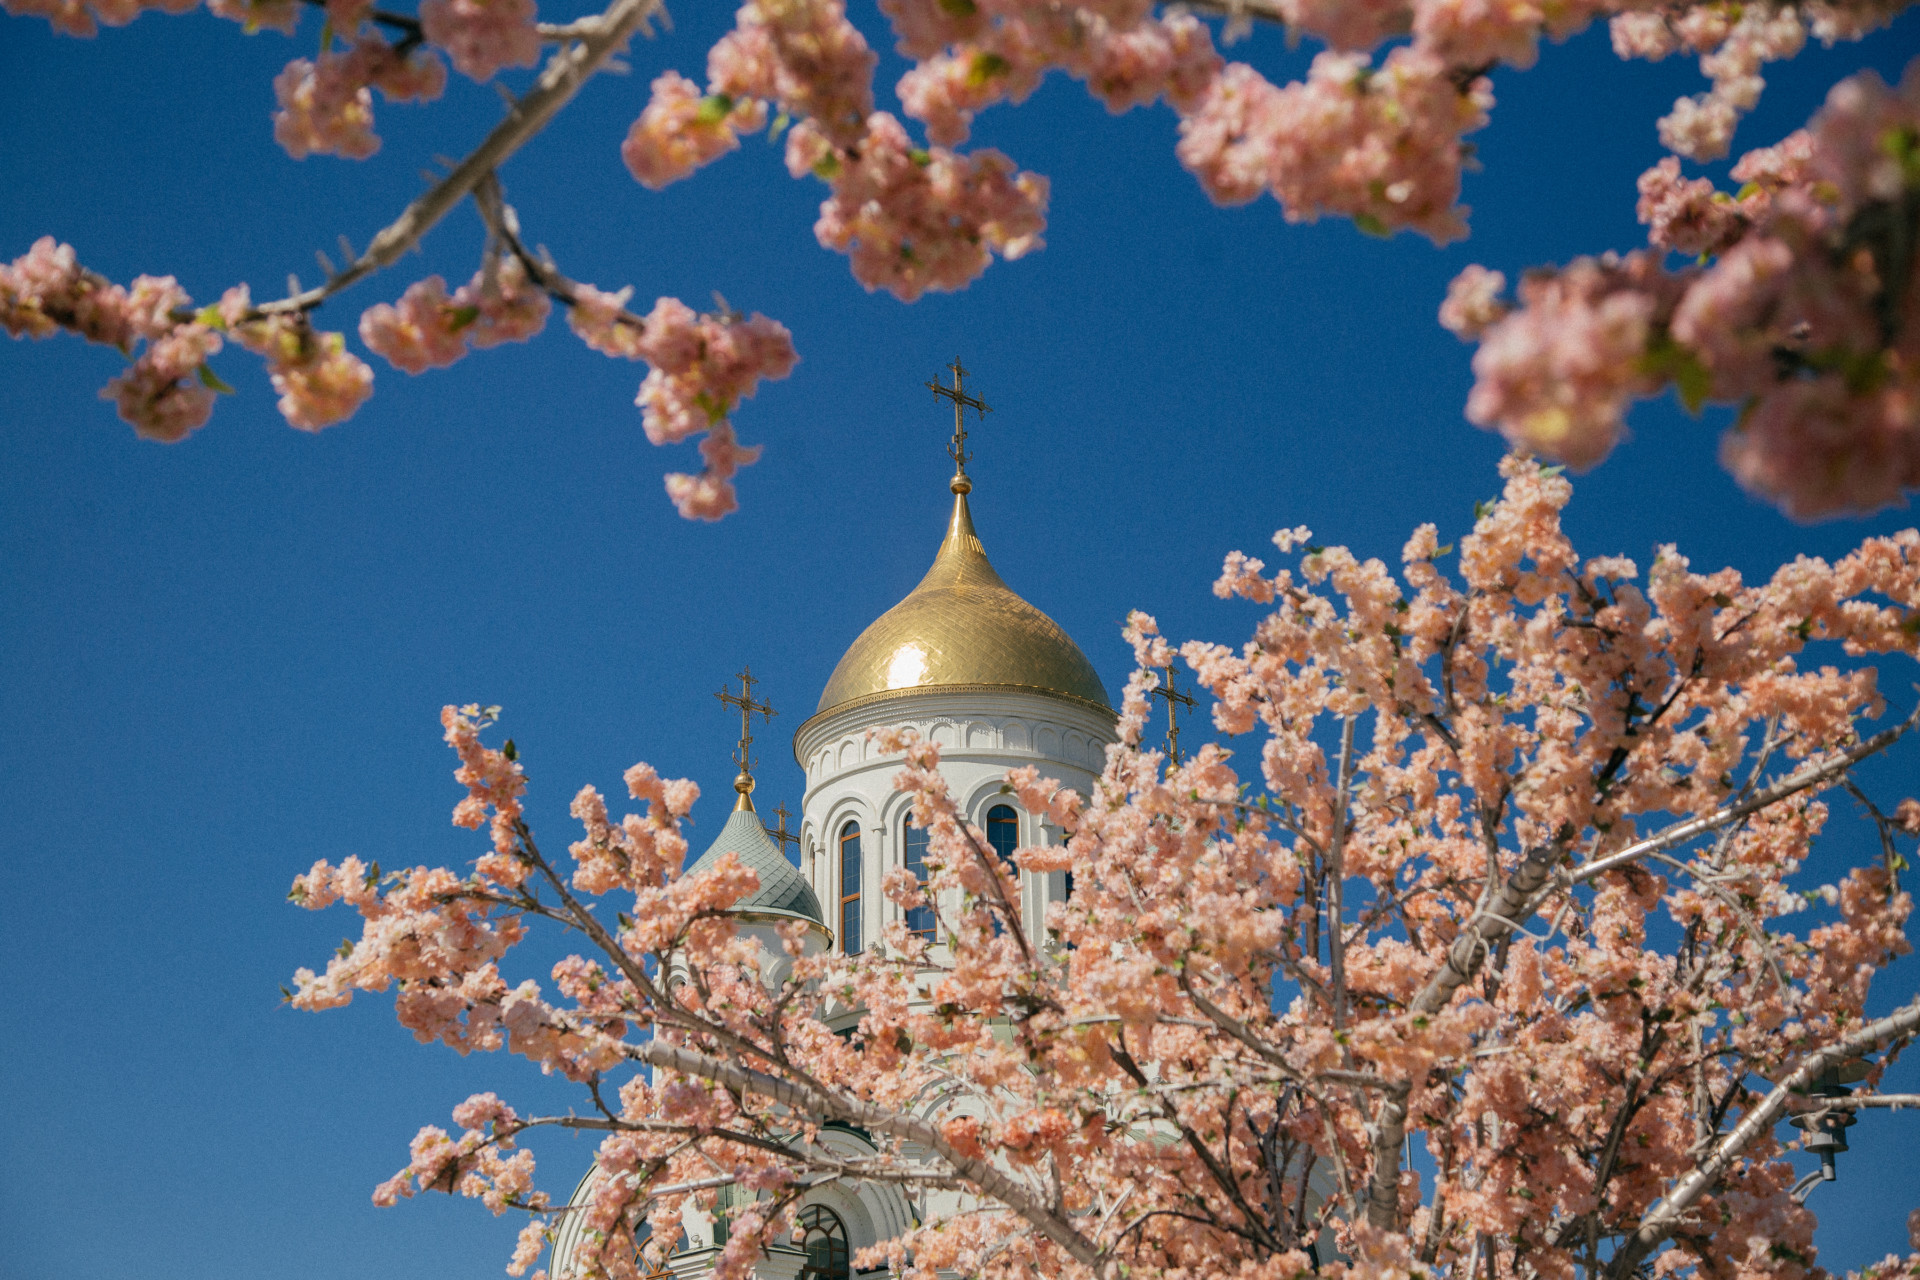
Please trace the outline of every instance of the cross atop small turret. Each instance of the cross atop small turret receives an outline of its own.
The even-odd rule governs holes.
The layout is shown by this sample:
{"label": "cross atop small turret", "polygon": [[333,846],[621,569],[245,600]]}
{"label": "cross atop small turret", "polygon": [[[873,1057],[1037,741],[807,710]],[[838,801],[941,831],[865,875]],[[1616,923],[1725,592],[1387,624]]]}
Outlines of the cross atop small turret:
{"label": "cross atop small turret", "polygon": [[1190,710],[1196,705],[1193,697],[1178,691],[1174,682],[1175,670],[1171,662],[1164,668],[1165,676],[1161,684],[1148,691],[1149,696],[1166,699],[1169,716],[1168,728],[1169,760],[1171,766],[1177,767],[1183,762],[1178,745],[1179,732],[1176,715],[1176,704]]}
{"label": "cross atop small turret", "polygon": [[753,810],[750,794],[754,787],[752,775],[750,715],[759,712],[768,723],[776,713],[770,705],[753,701],[752,688],[756,681],[747,667],[738,676],[742,684],[742,693],[735,696],[723,682],[723,689],[714,695],[725,704],[738,707],[741,713],[741,736],[733,757],[740,770],[734,785],[740,797],[736,804],[736,809]]}
{"label": "cross atop small turret", "polygon": [[789,816],[783,802],[775,810],[778,820],[778,827],[766,827],[768,834],[778,842],[783,852],[788,844],[799,845],[800,837],[797,832],[789,830],[787,823]]}
{"label": "cross atop small turret", "polygon": [[957,466],[951,487],[956,494],[968,492],[971,486],[963,468],[972,455],[964,446],[967,434],[964,424],[964,410],[972,407],[981,418],[992,409],[980,399],[967,395],[964,390],[964,378],[967,372],[957,358],[947,367],[953,372],[953,386],[942,386],[937,379],[927,384],[937,398],[946,398],[954,403],[954,434],[947,450]]}

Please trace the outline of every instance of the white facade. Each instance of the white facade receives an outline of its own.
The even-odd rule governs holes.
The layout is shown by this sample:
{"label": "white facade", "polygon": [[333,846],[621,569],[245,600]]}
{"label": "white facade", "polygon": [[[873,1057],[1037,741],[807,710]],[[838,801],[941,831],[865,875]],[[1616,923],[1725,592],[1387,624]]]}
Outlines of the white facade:
{"label": "white facade", "polygon": [[[859,896],[862,941],[869,946],[902,911],[880,892],[885,872],[903,865],[903,832],[912,802],[892,787],[902,757],[883,754],[867,735],[871,728],[909,726],[941,746],[941,769],[961,810],[973,825],[985,829],[989,809],[1006,804],[1018,819],[1020,846],[1058,843],[1059,837],[1002,792],[1008,770],[1028,765],[1086,796],[1104,764],[1106,746],[1115,740],[1112,712],[1038,691],[1005,687],[932,688],[902,690],[828,710],[803,724],[795,737],[795,755],[807,773],[802,826],[803,872],[819,900],[836,948],[843,946],[840,910],[843,895],[842,834],[854,823],[862,833]],[[1065,899],[1064,873],[1022,876],[1022,912],[1029,934],[1042,936],[1046,904]]]}

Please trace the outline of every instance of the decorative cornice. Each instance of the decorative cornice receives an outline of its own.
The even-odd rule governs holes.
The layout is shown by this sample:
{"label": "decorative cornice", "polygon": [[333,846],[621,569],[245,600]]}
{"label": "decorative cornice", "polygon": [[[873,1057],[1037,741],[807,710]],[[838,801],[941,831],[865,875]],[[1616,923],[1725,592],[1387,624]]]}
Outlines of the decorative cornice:
{"label": "decorative cornice", "polygon": [[1037,686],[1002,684],[942,684],[878,691],[853,698],[816,713],[797,727],[792,741],[795,760],[804,767],[806,762],[800,753],[799,743],[808,730],[824,720],[891,700],[923,699],[951,695],[1010,693],[1036,696],[1092,712],[1109,724],[1116,724],[1119,716],[1111,707],[1093,700],[1057,690]]}

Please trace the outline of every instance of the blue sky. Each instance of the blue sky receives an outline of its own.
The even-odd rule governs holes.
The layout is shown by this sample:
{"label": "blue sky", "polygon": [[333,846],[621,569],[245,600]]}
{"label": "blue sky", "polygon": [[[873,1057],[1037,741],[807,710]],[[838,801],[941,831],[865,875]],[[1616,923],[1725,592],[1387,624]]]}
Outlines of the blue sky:
{"label": "blue sky", "polygon": [[[662,195],[631,183],[616,149],[658,69],[698,72],[729,15],[724,5],[675,13],[675,32],[634,48],[632,76],[601,78],[502,175],[528,233],[577,278],[700,302],[713,290],[791,326],[803,363],[736,417],[767,457],[742,478],[743,511],[716,527],[680,522],[661,492],[661,473],[694,465],[692,450],[649,447],[631,403],[640,368],[590,354],[557,323],[542,337],[414,380],[376,360],[377,395],[352,423],[311,438],[281,424],[256,359],[231,351],[217,365],[238,389],[203,432],[176,448],[139,442],[95,396],[119,357],[71,340],[0,345],[0,681],[12,896],[0,950],[10,981],[0,1079],[0,1274],[296,1278],[371,1274],[498,1275],[516,1225],[439,1197],[376,1212],[368,1191],[404,1161],[407,1138],[479,1087],[533,1109],[568,1099],[518,1062],[415,1046],[378,998],[320,1018],[281,1010],[276,985],[326,956],[352,921],[284,905],[288,879],[318,857],[457,863],[476,847],[446,822],[455,794],[435,718],[445,702],[499,702],[532,770],[531,816],[551,845],[568,839],[567,798],[587,780],[610,792],[636,758],[702,781],[699,832],[724,819],[734,721],[710,694],[747,662],[778,709],[759,797],[797,807],[801,779],[785,746],[845,646],[919,577],[944,523],[947,423],[922,384],[958,353],[996,411],[977,434],[975,520],[1002,576],[1069,629],[1115,691],[1128,670],[1119,622],[1144,607],[1172,634],[1240,642],[1255,615],[1207,592],[1222,555],[1293,525],[1387,558],[1424,519],[1452,539],[1495,488],[1499,443],[1462,420],[1470,354],[1433,321],[1446,281],[1469,260],[1508,270],[1639,243],[1631,180],[1658,156],[1652,121],[1699,79],[1689,64],[1618,64],[1596,31],[1494,80],[1499,103],[1467,185],[1474,238],[1440,252],[1419,239],[1371,240],[1347,225],[1286,226],[1273,203],[1217,210],[1173,161],[1174,117],[1160,108],[1112,118],[1071,82],[1051,81],[1026,108],[987,114],[975,135],[1053,180],[1048,249],[911,307],[863,291],[810,233],[821,187],[792,180],[761,141]],[[500,113],[494,90],[457,79],[442,104],[380,109],[385,149],[370,162],[289,161],[271,141],[272,74],[318,39],[314,21],[293,41],[200,16],[146,18],[92,42],[53,37],[41,20],[0,20],[0,255],[51,231],[110,277],[172,273],[203,300],[241,279],[267,297],[343,233],[362,245],[418,188],[430,156],[463,154]],[[1634,439],[1578,486],[1569,523],[1582,550],[1648,556],[1658,542],[1757,576],[1800,551],[1831,556],[1912,516],[1797,527],[1739,492],[1713,459],[1722,417],[1693,421],[1664,401],[1636,412]],[[1817,1192],[1824,1263],[1854,1266],[1898,1246],[1920,1191],[1920,1118],[1878,1115],[1857,1126],[1839,1186]],[[1913,17],[1873,39],[1779,67],[1738,145],[1769,143],[1805,119],[1837,77],[1864,63],[1892,78],[1920,46]],[[481,233],[463,209],[411,259],[322,312],[337,330],[420,274],[470,275]],[[586,1141],[542,1147],[547,1183],[564,1191],[591,1156]],[[1308,57],[1266,32],[1236,51],[1278,76]],[[1874,774],[1889,791],[1917,774],[1912,751]],[[871,2],[855,0],[853,15],[885,47]],[[1857,831],[1821,856],[1834,865],[1862,847]]]}

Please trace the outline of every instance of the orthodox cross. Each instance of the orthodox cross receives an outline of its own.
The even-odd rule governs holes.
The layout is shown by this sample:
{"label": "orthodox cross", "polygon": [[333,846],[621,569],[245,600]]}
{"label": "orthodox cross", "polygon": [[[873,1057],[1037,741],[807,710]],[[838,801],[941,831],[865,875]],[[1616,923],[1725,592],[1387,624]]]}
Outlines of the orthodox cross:
{"label": "orthodox cross", "polygon": [[1171,766],[1178,767],[1182,760],[1178,744],[1178,727],[1176,715],[1176,705],[1192,710],[1196,702],[1190,695],[1179,692],[1175,686],[1175,670],[1170,661],[1165,668],[1165,679],[1160,685],[1148,691],[1149,696],[1160,697],[1166,700],[1169,715],[1168,728],[1169,758]]}
{"label": "orthodox cross", "polygon": [[966,492],[970,485],[965,488],[958,487],[966,482],[964,467],[972,455],[965,445],[967,433],[964,424],[964,411],[971,407],[981,419],[992,408],[978,398],[967,395],[964,390],[964,378],[967,372],[957,359],[947,367],[953,372],[953,386],[942,386],[937,379],[927,384],[937,398],[946,398],[954,403],[954,435],[948,447],[949,454],[956,464],[956,492]]}
{"label": "orthodox cross", "polygon": [[783,852],[788,844],[798,845],[800,838],[798,833],[789,830],[787,826],[788,814],[782,802],[775,811],[779,821],[777,828],[767,828],[768,834],[777,841]]}
{"label": "orthodox cross", "polygon": [[738,676],[742,684],[742,694],[734,695],[725,683],[715,696],[725,704],[738,707],[741,713],[741,729],[740,740],[733,757],[740,770],[735,782],[735,788],[741,798],[736,807],[752,809],[749,793],[753,790],[751,747],[750,715],[757,712],[768,722],[776,713],[769,704],[753,701],[752,688],[757,681],[752,677],[748,666]]}

